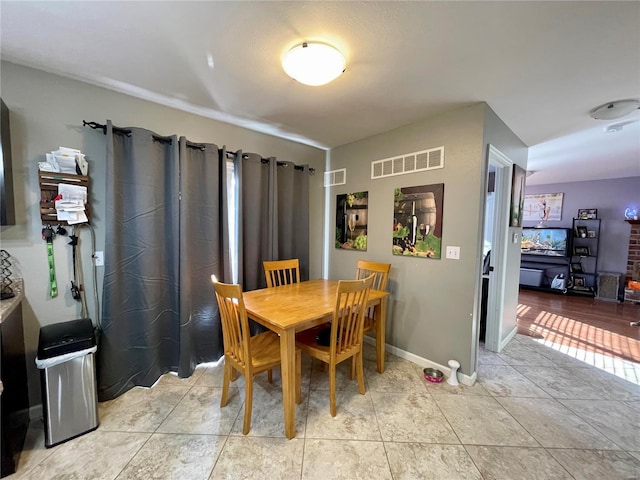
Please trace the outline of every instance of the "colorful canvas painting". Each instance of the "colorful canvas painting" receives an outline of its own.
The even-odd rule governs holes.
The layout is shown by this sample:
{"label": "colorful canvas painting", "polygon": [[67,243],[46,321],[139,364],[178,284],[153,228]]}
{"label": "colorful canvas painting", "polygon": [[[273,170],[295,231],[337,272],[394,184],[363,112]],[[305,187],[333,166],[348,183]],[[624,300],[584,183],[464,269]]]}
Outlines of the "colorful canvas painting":
{"label": "colorful canvas painting", "polygon": [[336,212],[335,247],[342,249],[365,251],[367,250],[368,197],[368,192],[357,192],[337,195]]}
{"label": "colorful canvas painting", "polygon": [[442,220],[443,212],[444,184],[435,184],[422,186],[399,188],[395,189],[394,196],[393,239],[392,251],[393,255],[411,256],[435,259],[441,259]]}

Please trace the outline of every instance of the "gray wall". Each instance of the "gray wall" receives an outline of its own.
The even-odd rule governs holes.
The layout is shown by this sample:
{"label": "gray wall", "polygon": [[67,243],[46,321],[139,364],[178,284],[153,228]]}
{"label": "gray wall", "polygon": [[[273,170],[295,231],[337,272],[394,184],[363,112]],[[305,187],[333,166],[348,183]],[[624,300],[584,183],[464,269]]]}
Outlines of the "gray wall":
{"label": "gray wall", "polygon": [[[478,280],[480,221],[484,197],[482,190],[484,104],[477,104],[331,150],[331,169],[347,168],[347,185],[330,188],[329,217],[335,219],[336,195],[350,192],[369,191],[368,252],[333,249],[333,235],[328,249],[329,278],[336,279],[353,277],[357,260],[361,258],[391,263],[390,284],[391,297],[388,315],[387,341],[398,348],[443,365],[453,358],[461,363],[463,373],[470,374],[475,368],[472,352],[472,328],[476,284]],[[444,183],[443,232],[442,245],[461,246],[461,260],[431,259],[395,256],[391,254],[394,188],[433,184]],[[374,180],[370,178],[371,161],[440,146],[445,147],[445,168],[441,169]]]}
{"label": "gray wall", "polygon": [[[66,238],[59,238],[54,241],[56,269],[60,294],[54,300],[48,297],[48,271],[45,244],[41,237],[41,223],[39,213],[39,193],[36,162],[45,160],[45,153],[63,146],[81,149],[87,156],[90,165],[92,222],[96,230],[97,250],[104,250],[105,136],[82,125],[82,120],[104,122],[109,118],[118,126],[136,126],[150,129],[161,135],[179,134],[194,142],[210,142],[234,150],[239,149],[315,167],[318,173],[310,178],[310,277],[320,277],[322,272],[322,234],[323,196],[322,175],[325,159],[325,151],[190,114],[54,75],[8,63],[2,62],[0,71],[1,95],[10,110],[16,207],[16,225],[0,229],[2,246],[15,258],[14,275],[24,277],[26,298],[23,304],[25,338],[30,379],[30,405],[40,404],[38,373],[34,366],[39,328],[47,324],[79,318],[81,305],[72,299],[68,288],[72,273],[71,251]],[[88,231],[81,233],[84,264],[89,265],[89,238]],[[91,293],[87,297],[90,316],[94,317],[93,299]],[[85,275],[85,285],[91,289],[90,270]],[[98,268],[100,294],[102,281],[102,268]]]}
{"label": "gray wall", "polygon": [[[561,221],[546,223],[551,227],[572,227],[572,218],[577,215],[578,209],[598,208],[598,216],[601,220],[601,231],[599,247],[598,271],[626,273],[630,230],[630,225],[624,221],[624,212],[626,208],[632,207],[640,210],[640,177],[632,177],[605,180],[526,186],[526,194],[563,193],[563,208]],[[525,226],[535,226],[537,222],[525,222]]]}

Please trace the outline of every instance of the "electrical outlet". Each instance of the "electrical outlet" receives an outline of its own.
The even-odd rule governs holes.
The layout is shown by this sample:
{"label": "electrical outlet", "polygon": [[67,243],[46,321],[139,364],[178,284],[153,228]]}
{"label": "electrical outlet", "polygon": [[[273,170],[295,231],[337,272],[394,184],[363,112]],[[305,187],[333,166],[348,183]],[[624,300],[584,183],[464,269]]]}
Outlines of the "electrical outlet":
{"label": "electrical outlet", "polygon": [[456,246],[447,246],[446,249],[446,258],[459,260],[460,258],[460,247]]}
{"label": "electrical outlet", "polygon": [[93,257],[95,266],[104,266],[104,252],[102,251],[95,251]]}

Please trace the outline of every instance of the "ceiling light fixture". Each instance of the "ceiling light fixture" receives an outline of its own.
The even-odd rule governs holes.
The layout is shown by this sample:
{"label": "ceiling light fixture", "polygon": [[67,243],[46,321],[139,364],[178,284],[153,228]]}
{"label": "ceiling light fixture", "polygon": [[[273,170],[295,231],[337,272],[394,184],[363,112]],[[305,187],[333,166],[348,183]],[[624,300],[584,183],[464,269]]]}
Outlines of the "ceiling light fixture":
{"label": "ceiling light fixture", "polygon": [[301,83],[312,86],[318,86],[326,84],[334,80],[344,72],[345,68],[345,59],[341,52],[329,45],[323,43],[309,42],[304,42],[288,51],[284,56],[282,60],[282,65],[285,72],[291,77]]}
{"label": "ceiling light fixture", "polygon": [[606,103],[595,108],[590,112],[590,116],[595,119],[602,120],[611,120],[620,118],[625,116],[636,110],[640,109],[640,101],[634,99],[630,100],[620,100]]}

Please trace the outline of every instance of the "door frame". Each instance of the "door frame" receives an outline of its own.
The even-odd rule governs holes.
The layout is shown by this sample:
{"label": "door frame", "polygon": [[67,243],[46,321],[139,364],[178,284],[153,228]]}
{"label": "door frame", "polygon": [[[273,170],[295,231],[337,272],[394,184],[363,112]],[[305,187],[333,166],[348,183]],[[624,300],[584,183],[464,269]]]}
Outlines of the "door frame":
{"label": "door frame", "polygon": [[[513,166],[514,162],[492,145],[489,143],[487,155],[487,180],[490,165],[495,167],[495,198],[493,204],[493,222],[492,241],[490,262],[493,269],[490,273],[487,304],[487,311],[485,341],[485,349],[495,352],[499,352],[503,346],[501,340],[503,334],[502,321],[504,314],[504,295],[506,280],[507,247],[509,239],[509,208],[511,195]],[[486,186],[485,189],[485,218],[488,213],[486,209]],[[480,282],[482,282],[482,272],[480,272]]]}

